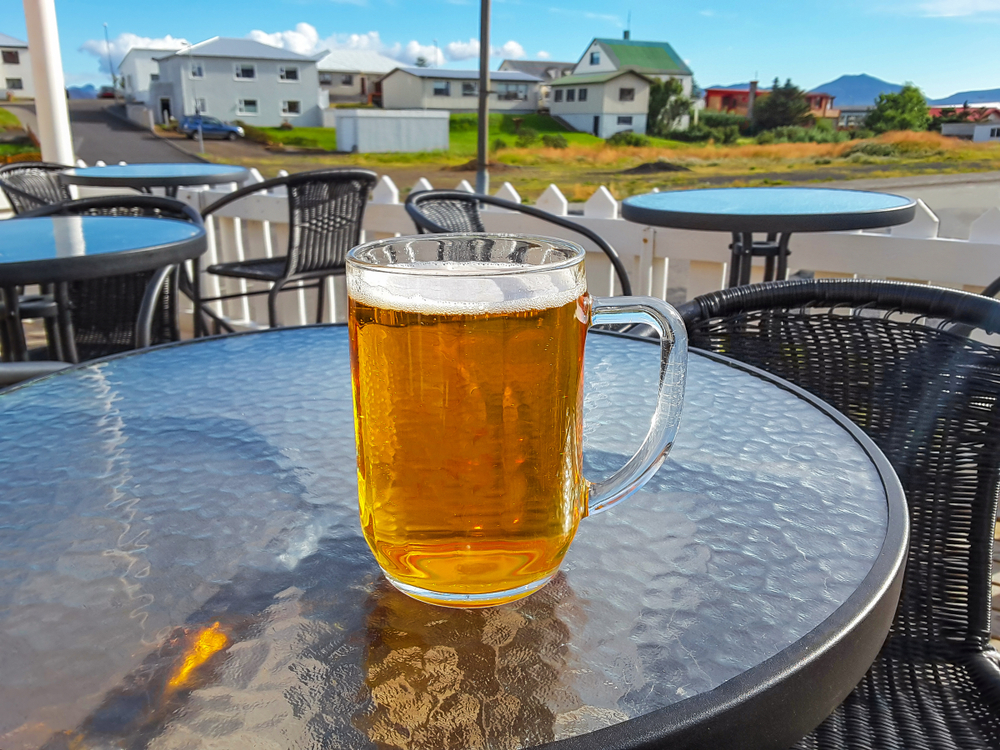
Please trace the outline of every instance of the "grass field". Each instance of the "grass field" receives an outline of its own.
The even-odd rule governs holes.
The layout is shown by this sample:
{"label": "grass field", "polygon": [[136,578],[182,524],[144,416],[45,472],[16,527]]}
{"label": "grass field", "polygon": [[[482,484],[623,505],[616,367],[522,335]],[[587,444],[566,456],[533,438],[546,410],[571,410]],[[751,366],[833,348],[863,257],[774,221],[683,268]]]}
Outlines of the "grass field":
{"label": "grass field", "polygon": [[[525,115],[518,127],[534,129],[540,135],[560,133],[567,139],[567,148],[544,147],[538,143],[518,148],[514,122],[497,115],[491,116],[491,146],[500,137],[508,147],[490,151],[492,189],[509,180],[524,198],[532,200],[554,182],[571,201],[586,200],[599,185],[606,185],[619,198],[649,190],[728,185],[775,185],[930,174],[943,174],[1000,170],[1000,144],[976,143],[943,137],[935,133],[894,132],[872,139],[829,144],[795,143],[763,145],[747,142],[734,145],[692,144],[654,139],[649,147],[619,147],[587,134],[566,132],[551,118]],[[290,172],[325,166],[364,166],[391,177],[404,194],[419,177],[427,177],[435,187],[454,187],[462,178],[472,182],[476,140],[475,115],[455,115],[452,121],[450,150],[446,152],[391,154],[300,154],[262,151],[252,159],[232,160],[271,175],[283,168]],[[330,130],[302,128],[280,133],[304,136],[317,130],[330,135]],[[646,171],[640,174],[628,172],[636,167]]]}
{"label": "grass field", "polygon": [[0,107],[0,130],[12,129],[21,127],[20,123],[16,116],[3,107]]}

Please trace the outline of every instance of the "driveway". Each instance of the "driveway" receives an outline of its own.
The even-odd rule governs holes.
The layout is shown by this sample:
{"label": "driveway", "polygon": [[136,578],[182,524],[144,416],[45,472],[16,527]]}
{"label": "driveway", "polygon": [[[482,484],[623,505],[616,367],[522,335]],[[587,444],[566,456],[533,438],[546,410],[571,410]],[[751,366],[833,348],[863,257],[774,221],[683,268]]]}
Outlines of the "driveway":
{"label": "driveway", "polygon": [[[75,155],[91,165],[100,160],[112,165],[121,161],[132,163],[173,162],[199,162],[198,158],[177,149],[143,129],[120,120],[107,112],[108,100],[71,100],[68,102]],[[37,134],[37,123],[33,104],[17,104],[6,107]]]}

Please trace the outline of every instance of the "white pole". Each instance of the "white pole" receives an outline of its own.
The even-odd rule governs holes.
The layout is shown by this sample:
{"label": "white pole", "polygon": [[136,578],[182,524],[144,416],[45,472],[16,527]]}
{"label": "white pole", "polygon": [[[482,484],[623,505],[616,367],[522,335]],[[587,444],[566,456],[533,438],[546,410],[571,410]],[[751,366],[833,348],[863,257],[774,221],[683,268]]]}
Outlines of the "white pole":
{"label": "white pole", "polygon": [[54,0],[23,0],[35,91],[35,103],[42,157],[45,161],[72,166],[75,162],[69,119]]}

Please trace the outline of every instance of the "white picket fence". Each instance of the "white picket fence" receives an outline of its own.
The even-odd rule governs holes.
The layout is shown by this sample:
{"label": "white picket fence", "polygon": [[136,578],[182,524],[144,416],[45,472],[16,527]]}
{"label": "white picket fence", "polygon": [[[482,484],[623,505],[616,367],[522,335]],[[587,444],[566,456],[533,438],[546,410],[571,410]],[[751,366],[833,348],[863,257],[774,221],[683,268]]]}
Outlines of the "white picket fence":
{"label": "white picket fence", "polygon": [[[1000,274],[1000,208],[992,207],[972,223],[968,240],[938,237],[938,217],[920,200],[916,217],[911,223],[884,231],[795,234],[791,241],[790,274],[804,268],[818,275],[901,279],[979,291]],[[628,271],[635,294],[654,295],[676,304],[724,285],[729,257],[729,234],[667,229],[628,222],[620,219],[620,205],[603,185],[585,203],[572,206],[556,186],[550,184],[535,204],[538,208],[573,219],[598,233],[617,249]],[[259,193],[222,209],[208,222],[209,248],[202,260],[202,289],[205,297],[266,288],[262,285],[204,274],[204,268],[214,263],[285,254],[288,241],[288,210],[283,188],[269,193]],[[616,292],[613,269],[604,254],[581,237],[530,216],[492,208],[483,212],[487,231],[546,235],[581,241],[587,249],[588,283],[592,293],[602,297]],[[365,240],[412,234],[416,231],[400,200],[399,190],[388,176],[381,177],[370,198],[363,226]],[[268,325],[266,295],[213,303],[214,310],[240,329]],[[315,291],[294,290],[281,294],[278,312],[284,325],[314,322]],[[345,321],[347,304],[343,277],[329,280],[325,321]],[[235,184],[182,190],[178,197],[200,210],[234,189]],[[521,198],[509,183],[502,184],[496,196],[519,202]],[[431,182],[421,177],[412,190],[432,189]],[[464,179],[456,188],[473,192]],[[251,170],[252,181],[263,180],[257,170]],[[754,269],[756,278],[761,276],[763,265]]]}
{"label": "white picket fence", "polygon": [[[914,221],[887,231],[795,234],[791,244],[790,272],[805,268],[820,276],[843,276],[903,279],[978,291],[1000,274],[1000,208],[991,208],[972,224],[969,241],[938,237],[938,218],[920,200]],[[628,270],[635,294],[654,295],[676,304],[724,285],[729,257],[729,234],[666,229],[621,220],[619,204],[603,185],[580,208],[581,215],[570,214],[571,205],[555,185],[550,185],[534,204],[539,208],[574,220],[597,232],[616,248]],[[271,194],[259,194],[222,209],[209,223],[210,247],[202,265],[284,254],[288,239],[287,206],[282,190]],[[587,249],[588,285],[596,296],[614,293],[614,271],[603,253],[582,238],[553,225],[519,213],[492,209],[484,211],[484,223],[488,231],[556,236],[581,241]],[[372,194],[363,223],[365,240],[412,234],[416,231],[400,200],[399,190],[389,177],[382,176]],[[216,311],[239,327],[267,326],[266,299],[264,295],[216,304]],[[310,323],[315,315],[314,292],[296,291],[285,293],[279,307],[282,324]],[[346,293],[342,278],[330,280],[326,321],[344,321],[346,314]],[[203,275],[202,287],[206,296],[233,293],[248,288],[244,282]],[[179,197],[201,210],[228,192],[226,188],[182,190]],[[522,199],[508,182],[495,195],[518,202]],[[420,178],[413,190],[432,189],[430,181]],[[464,179],[457,188],[473,192]],[[754,270],[759,279],[762,265]]]}

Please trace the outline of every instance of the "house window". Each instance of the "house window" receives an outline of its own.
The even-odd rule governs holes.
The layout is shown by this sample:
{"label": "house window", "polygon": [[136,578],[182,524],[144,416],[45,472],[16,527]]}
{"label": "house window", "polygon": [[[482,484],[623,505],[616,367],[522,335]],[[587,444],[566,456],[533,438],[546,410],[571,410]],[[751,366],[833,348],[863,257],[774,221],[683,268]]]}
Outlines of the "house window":
{"label": "house window", "polygon": [[296,100],[288,100],[282,102],[281,114],[286,115],[297,115],[301,114],[301,102]]}
{"label": "house window", "polygon": [[583,102],[587,101],[587,88],[580,88],[578,91],[578,101]]}
{"label": "house window", "polygon": [[235,79],[255,79],[256,75],[255,65],[251,64],[235,64]]}
{"label": "house window", "polygon": [[299,81],[299,68],[294,66],[285,67],[279,67],[279,80],[284,81]]}
{"label": "house window", "polygon": [[10,90],[19,90],[23,89],[23,82],[21,78],[6,78],[6,88]]}
{"label": "house window", "polygon": [[159,81],[159,74],[155,73],[151,74],[150,75],[150,80],[151,82],[155,82]]}
{"label": "house window", "polygon": [[590,53],[590,65],[600,65],[600,51],[594,51]]}
{"label": "house window", "polygon": [[633,123],[633,116],[617,116],[617,125],[624,125],[631,126]]}
{"label": "house window", "polygon": [[354,86],[354,78],[353,74],[344,74],[341,78],[341,86]]}
{"label": "house window", "polygon": [[329,73],[319,72],[319,83],[322,85],[332,85],[333,81],[333,74]]}
{"label": "house window", "polygon": [[635,97],[635,88],[619,88],[619,101],[628,102],[634,101]]}
{"label": "house window", "polygon": [[462,96],[474,97],[478,96],[478,82],[462,82]]}
{"label": "house window", "polygon": [[2,53],[2,62],[5,64],[19,64],[19,52],[14,50],[3,50]]}
{"label": "house window", "polygon": [[576,90],[574,89],[566,89],[566,102],[574,102],[575,98]]}
{"label": "house window", "polygon": [[255,99],[240,99],[238,102],[238,113],[245,115],[256,115],[258,112],[258,101]]}
{"label": "house window", "polygon": [[204,98],[195,98],[195,109],[198,114],[204,114],[207,110],[206,102]]}
{"label": "house window", "polygon": [[201,63],[192,63],[190,70],[190,77],[194,79],[200,79],[204,77],[203,67]]}
{"label": "house window", "polygon": [[497,86],[497,92],[499,100],[526,100],[528,95],[528,85],[525,83],[499,83]]}
{"label": "house window", "polygon": [[125,79],[126,87],[129,89],[133,88],[132,87],[132,79],[131,74],[126,74]]}
{"label": "house window", "polygon": [[990,138],[995,138],[1000,137],[1000,128],[991,128],[990,131]]}
{"label": "house window", "polygon": [[447,81],[433,81],[433,96],[442,96],[446,97],[450,96],[450,83]]}
{"label": "house window", "polygon": [[563,102],[563,91],[561,88],[555,90],[554,95],[554,102]]}

